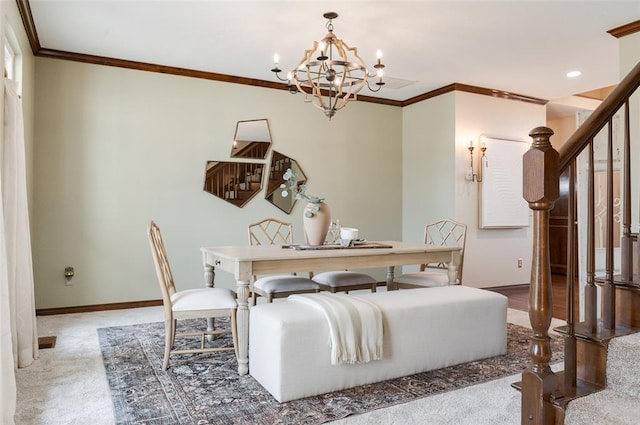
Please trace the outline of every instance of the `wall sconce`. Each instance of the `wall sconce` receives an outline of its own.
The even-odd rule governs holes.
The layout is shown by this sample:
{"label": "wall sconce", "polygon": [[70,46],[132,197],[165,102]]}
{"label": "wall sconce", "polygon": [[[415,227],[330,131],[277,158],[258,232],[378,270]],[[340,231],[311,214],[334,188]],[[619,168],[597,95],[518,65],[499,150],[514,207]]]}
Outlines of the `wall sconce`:
{"label": "wall sconce", "polygon": [[70,280],[75,274],[74,268],[70,266],[64,268],[64,275],[67,280]]}
{"label": "wall sconce", "polygon": [[474,172],[474,168],[473,153],[475,148],[473,145],[473,141],[470,141],[468,149],[470,154],[470,165],[465,177],[466,180],[472,182],[476,181],[478,182],[482,182],[482,170],[485,165],[487,165],[487,160],[485,152],[487,151],[486,145],[483,141],[482,146],[480,149],[482,153],[477,173]]}

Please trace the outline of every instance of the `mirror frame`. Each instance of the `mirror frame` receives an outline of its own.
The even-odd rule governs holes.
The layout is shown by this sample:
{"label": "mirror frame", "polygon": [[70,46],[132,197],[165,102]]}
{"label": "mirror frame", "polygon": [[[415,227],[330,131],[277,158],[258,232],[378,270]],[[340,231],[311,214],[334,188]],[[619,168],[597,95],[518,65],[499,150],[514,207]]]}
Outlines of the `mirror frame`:
{"label": "mirror frame", "polygon": [[281,186],[285,181],[282,177],[288,168],[292,168],[296,173],[298,177],[298,185],[306,184],[308,178],[299,165],[298,161],[277,151],[273,150],[267,173],[267,179],[265,195],[265,199],[270,203],[287,214],[290,214],[294,207],[297,200],[296,200],[291,190],[286,198],[281,196]]}
{"label": "mirror frame", "polygon": [[[256,119],[254,120],[246,120],[237,122],[230,154],[230,158],[243,159],[265,159],[272,144],[272,141],[269,124],[267,119]],[[246,154],[239,154],[244,151]]]}

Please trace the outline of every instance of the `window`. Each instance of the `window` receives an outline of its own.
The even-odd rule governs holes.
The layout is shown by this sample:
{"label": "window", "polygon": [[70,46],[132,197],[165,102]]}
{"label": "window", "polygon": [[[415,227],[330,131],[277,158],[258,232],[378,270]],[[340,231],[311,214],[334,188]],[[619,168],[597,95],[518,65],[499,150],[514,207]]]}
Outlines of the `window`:
{"label": "window", "polygon": [[17,82],[16,91],[20,97],[22,94],[22,73],[23,61],[20,45],[10,24],[5,20],[5,29],[3,41],[3,53],[4,75],[5,77]]}
{"label": "window", "polygon": [[16,55],[14,50],[9,41],[5,37],[4,48],[4,77],[11,79],[15,79],[15,74]]}

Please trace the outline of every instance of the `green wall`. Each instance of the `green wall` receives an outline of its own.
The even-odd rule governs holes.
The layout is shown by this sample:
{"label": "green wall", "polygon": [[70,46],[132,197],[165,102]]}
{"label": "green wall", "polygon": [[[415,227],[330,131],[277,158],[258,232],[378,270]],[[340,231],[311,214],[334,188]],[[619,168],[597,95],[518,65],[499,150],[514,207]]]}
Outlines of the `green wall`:
{"label": "green wall", "polygon": [[[297,241],[302,241],[302,203],[298,203],[289,216],[264,200],[264,190],[241,209],[202,191],[206,160],[228,160],[236,123],[240,120],[268,118],[275,149],[297,160],[309,178],[309,192],[325,197],[334,215],[346,226],[358,227],[362,236],[369,239],[400,239],[402,235],[402,109],[392,106],[353,102],[329,121],[319,110],[284,91],[44,58],[36,59],[35,181],[33,227],[36,306],[45,308],[156,299],[160,296],[145,231],[150,219],[156,220],[162,231],[178,287],[185,288],[203,285],[200,246],[247,244],[246,224],[270,216],[293,222]],[[234,286],[232,278],[221,271],[215,278],[221,286]],[[67,286],[63,273],[65,266],[74,266],[76,275]],[[380,280],[384,280],[384,270],[375,270]]]}

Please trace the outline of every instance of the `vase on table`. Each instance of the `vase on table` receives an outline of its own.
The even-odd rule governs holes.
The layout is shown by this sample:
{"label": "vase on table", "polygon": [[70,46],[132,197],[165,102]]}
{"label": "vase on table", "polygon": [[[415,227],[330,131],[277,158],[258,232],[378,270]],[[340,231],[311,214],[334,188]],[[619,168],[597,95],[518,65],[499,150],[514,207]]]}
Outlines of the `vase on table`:
{"label": "vase on table", "polygon": [[305,239],[308,245],[316,246],[324,244],[331,221],[331,215],[329,206],[325,202],[317,203],[309,202],[305,207],[303,218],[303,224]]}

